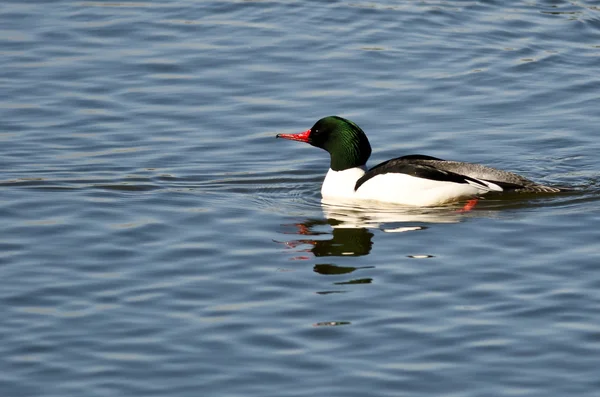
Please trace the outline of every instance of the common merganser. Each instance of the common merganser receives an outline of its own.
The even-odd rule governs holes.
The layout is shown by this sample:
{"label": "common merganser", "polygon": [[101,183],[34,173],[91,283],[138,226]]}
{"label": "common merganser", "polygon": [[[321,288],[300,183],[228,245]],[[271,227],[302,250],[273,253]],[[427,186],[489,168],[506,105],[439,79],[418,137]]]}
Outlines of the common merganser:
{"label": "common merganser", "polygon": [[330,168],[321,187],[322,199],[369,200],[415,206],[433,206],[494,192],[555,193],[570,189],[541,185],[516,174],[473,163],[442,160],[438,158],[419,154],[399,157],[383,162],[368,170],[365,165],[371,154],[371,146],[363,130],[353,122],[338,116],[329,116],[319,120],[308,130],[298,134],[277,134],[276,138],[281,138],[309,143],[310,145],[324,149],[330,154]]}

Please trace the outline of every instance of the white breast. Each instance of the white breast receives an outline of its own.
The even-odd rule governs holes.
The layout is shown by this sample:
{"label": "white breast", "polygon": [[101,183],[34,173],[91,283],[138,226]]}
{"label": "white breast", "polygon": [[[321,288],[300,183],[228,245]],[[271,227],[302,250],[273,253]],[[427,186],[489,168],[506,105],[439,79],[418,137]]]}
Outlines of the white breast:
{"label": "white breast", "polygon": [[354,189],[357,180],[365,174],[366,169],[363,167],[358,167],[340,171],[335,171],[330,168],[322,185],[321,192],[323,198],[338,198],[351,199],[355,198],[355,193]]}

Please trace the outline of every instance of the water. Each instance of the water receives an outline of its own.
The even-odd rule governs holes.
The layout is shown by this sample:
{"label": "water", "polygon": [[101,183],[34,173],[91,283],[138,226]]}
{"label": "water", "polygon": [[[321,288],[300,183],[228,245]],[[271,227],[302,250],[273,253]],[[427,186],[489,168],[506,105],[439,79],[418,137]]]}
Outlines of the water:
{"label": "water", "polygon": [[[600,242],[598,202],[600,9],[593,1],[533,1],[439,1],[405,2],[196,1],[175,0],[167,2],[5,2],[0,5],[0,220],[0,316],[0,389],[3,396],[317,396],[597,396],[600,343]],[[334,114],[353,119],[367,132],[374,150],[370,164],[411,153],[478,162],[521,173],[539,182],[577,187],[578,193],[546,197],[522,196],[482,200],[472,212],[460,213],[457,206],[422,210],[358,209],[320,205],[319,187],[328,165],[327,153],[299,143],[273,139],[276,133],[302,132],[323,116]]]}

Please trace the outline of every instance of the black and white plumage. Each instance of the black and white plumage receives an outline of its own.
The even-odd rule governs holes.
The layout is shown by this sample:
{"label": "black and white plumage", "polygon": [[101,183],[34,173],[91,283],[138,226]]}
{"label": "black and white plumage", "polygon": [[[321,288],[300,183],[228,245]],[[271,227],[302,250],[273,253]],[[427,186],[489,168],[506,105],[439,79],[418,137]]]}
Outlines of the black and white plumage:
{"label": "black and white plumage", "polygon": [[388,173],[403,173],[422,178],[448,182],[460,183],[479,184],[481,188],[487,188],[491,191],[516,192],[523,193],[557,193],[568,189],[542,185],[525,178],[517,174],[473,163],[449,161],[426,155],[408,155],[389,160],[379,164],[366,172],[356,183],[355,190],[359,189],[362,184],[372,177]]}
{"label": "black and white plumage", "polygon": [[330,116],[319,120],[311,129],[299,134],[280,134],[276,137],[305,142],[328,151],[331,158],[330,168],[326,176],[321,189],[322,197],[329,201],[337,199],[349,200],[370,200],[416,206],[433,206],[494,192],[555,193],[570,189],[539,184],[519,175],[478,164],[445,160],[425,155],[409,155],[389,160],[367,170],[366,163],[371,153],[371,147],[365,134],[355,123],[337,116]]}

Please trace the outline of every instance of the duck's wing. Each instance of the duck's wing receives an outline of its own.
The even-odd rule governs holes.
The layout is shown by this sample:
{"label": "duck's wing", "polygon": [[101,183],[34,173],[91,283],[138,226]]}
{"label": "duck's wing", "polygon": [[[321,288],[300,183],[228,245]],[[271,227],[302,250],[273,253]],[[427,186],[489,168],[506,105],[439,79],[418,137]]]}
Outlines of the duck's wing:
{"label": "duck's wing", "polygon": [[[528,193],[553,193],[571,191],[571,188],[545,185],[539,184],[517,174],[478,164],[454,161],[449,161],[429,156],[417,154],[399,157],[382,163],[372,168],[362,177],[357,182],[356,189],[367,180],[376,175],[389,172],[414,173],[413,175],[430,179],[443,180],[459,183],[459,177],[468,182],[470,177],[482,184],[500,187],[500,191]],[[488,190],[499,190],[492,188]]]}
{"label": "duck's wing", "polygon": [[463,174],[437,166],[440,163],[446,163],[445,161],[434,157],[421,155],[410,155],[389,160],[379,164],[367,171],[362,177],[358,179],[355,185],[355,192],[362,185],[369,180],[377,176],[390,173],[405,174],[415,177],[443,182],[448,182],[460,184],[468,184],[484,191],[503,191],[503,188],[492,182],[482,179]]}
{"label": "duck's wing", "polygon": [[539,184],[515,173],[504,171],[478,164],[453,161],[446,161],[438,159],[417,159],[416,162],[420,164],[426,164],[438,169],[456,173],[492,183],[501,187],[505,191],[509,191],[525,193],[554,193],[573,190],[565,187],[550,186]]}

